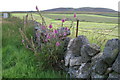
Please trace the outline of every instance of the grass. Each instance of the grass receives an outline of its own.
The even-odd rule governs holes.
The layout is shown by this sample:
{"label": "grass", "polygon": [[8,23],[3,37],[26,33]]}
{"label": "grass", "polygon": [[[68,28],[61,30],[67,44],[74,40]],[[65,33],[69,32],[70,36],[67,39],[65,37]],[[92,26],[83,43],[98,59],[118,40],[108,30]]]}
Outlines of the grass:
{"label": "grass", "polygon": [[[118,18],[117,17],[105,16],[100,15],[86,14],[77,14],[77,18],[81,20],[79,21],[88,22],[92,22],[105,23],[117,23]],[[54,19],[56,19],[69,18],[75,20],[73,17],[73,14],[44,14],[44,16]]]}
{"label": "grass", "polygon": [[2,77],[2,18],[0,18],[0,80]]}
{"label": "grass", "polygon": [[81,11],[48,11],[50,12],[46,11],[41,12],[44,14],[71,14],[75,13],[80,14],[89,14],[98,15],[105,16],[114,17],[118,17],[118,12],[95,12]]}
{"label": "grass", "polygon": [[21,36],[18,29],[23,26],[22,21],[18,18],[11,18],[3,20],[2,29],[2,42],[3,40],[2,45],[2,67],[3,71],[2,76],[5,78],[65,78],[66,76],[66,74],[62,75],[58,72],[51,70],[44,71],[40,65],[38,68],[38,62],[37,64],[36,57],[32,54],[34,53],[30,51],[25,48],[22,44],[21,40]]}
{"label": "grass", "polygon": [[[100,45],[103,50],[104,46],[104,45],[108,39],[117,38],[118,38],[118,30],[117,17],[111,16],[112,14],[109,16],[106,12],[107,16],[103,15],[105,16],[94,14],[77,14],[77,18],[80,18],[81,22],[80,20],[79,27],[79,33],[77,34],[82,35],[88,36],[86,37],[89,39],[90,43],[95,43],[99,45],[99,47]],[[61,14],[57,13],[59,14],[45,13],[47,14],[43,14],[44,17],[46,21],[47,25],[50,25],[48,24],[53,23],[53,27],[56,28],[61,27],[61,20],[54,20],[57,19],[72,18],[73,20],[73,14]],[[76,25],[76,21],[72,20],[75,22],[73,22],[73,26],[71,30],[72,34],[71,33],[70,37],[75,37]],[[20,17],[22,20],[22,17],[26,15],[28,13],[16,13],[12,14],[13,16]],[[35,20],[39,22],[41,22],[41,20],[39,19],[41,19],[38,14],[33,14]],[[67,21],[64,23],[64,27],[70,27],[71,25],[71,21]],[[108,35],[98,34],[101,33],[107,34]],[[100,40],[96,40],[97,37]],[[30,20],[30,15],[29,18]],[[83,20],[84,17],[84,22]],[[103,22],[100,22],[101,21]]]}
{"label": "grass", "polygon": [[[95,14],[77,14],[77,18],[81,20],[79,21],[86,22],[91,22],[104,23],[111,23],[115,24],[118,23],[118,17],[109,16],[95,15],[97,14],[93,15]],[[55,20],[60,19],[67,18],[75,20],[73,17],[73,14],[53,14],[49,13],[51,14],[43,14],[43,16],[44,16],[51,19]],[[14,13],[11,15],[16,16],[22,18],[23,18],[24,15],[28,13]],[[34,16],[38,16],[40,15],[35,15],[34,13]]]}

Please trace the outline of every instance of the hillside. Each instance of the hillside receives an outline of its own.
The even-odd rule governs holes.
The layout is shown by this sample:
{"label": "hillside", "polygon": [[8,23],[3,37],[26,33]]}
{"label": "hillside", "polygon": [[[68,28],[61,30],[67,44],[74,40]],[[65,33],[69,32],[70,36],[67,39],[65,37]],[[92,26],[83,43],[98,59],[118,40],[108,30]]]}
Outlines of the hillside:
{"label": "hillside", "polygon": [[97,8],[87,7],[83,7],[81,8],[57,8],[45,10],[43,11],[82,11],[95,12],[117,12],[115,10],[107,8]]}

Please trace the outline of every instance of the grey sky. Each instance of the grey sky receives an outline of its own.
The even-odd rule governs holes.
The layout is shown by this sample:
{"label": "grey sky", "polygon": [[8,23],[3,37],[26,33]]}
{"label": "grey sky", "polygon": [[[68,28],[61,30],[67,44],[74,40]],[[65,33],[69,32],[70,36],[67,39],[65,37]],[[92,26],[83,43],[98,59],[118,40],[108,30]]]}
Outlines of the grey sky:
{"label": "grey sky", "polygon": [[74,8],[87,7],[99,7],[108,8],[116,10],[118,10],[118,4],[119,0],[2,0],[0,3],[0,11],[29,11],[34,10],[35,12],[35,6],[37,5],[40,10],[44,10],[49,9],[61,7],[70,7]]}

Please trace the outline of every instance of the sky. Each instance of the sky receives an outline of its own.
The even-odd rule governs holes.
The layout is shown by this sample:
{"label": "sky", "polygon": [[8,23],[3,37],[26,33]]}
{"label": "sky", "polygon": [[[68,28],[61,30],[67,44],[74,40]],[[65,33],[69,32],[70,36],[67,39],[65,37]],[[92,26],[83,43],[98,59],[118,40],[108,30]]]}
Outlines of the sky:
{"label": "sky", "polygon": [[108,8],[113,9],[117,11],[118,11],[118,3],[120,0],[1,0],[0,5],[0,11],[35,11],[36,9],[35,10],[36,4],[40,10],[44,10],[56,8],[63,7],[75,8],[88,7],[97,7]]}

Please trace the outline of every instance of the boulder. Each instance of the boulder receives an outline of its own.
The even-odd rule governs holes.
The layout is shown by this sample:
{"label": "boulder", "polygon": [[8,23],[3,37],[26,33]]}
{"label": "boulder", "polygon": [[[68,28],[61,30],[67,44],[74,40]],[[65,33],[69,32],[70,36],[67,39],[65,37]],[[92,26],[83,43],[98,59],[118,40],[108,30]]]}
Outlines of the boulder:
{"label": "boulder", "polygon": [[78,39],[81,43],[79,44],[81,44],[80,47],[82,47],[82,45],[89,44],[89,42],[87,38],[85,37],[87,36],[81,35],[77,37]]}
{"label": "boulder", "polygon": [[107,70],[105,74],[106,75],[107,75],[113,71],[112,68],[113,67],[109,67],[108,69],[107,67]]}
{"label": "boulder", "polygon": [[113,72],[109,74],[108,80],[119,80],[120,78],[120,74],[116,73],[117,72]]}
{"label": "boulder", "polygon": [[71,39],[68,45],[67,50],[71,50],[75,56],[80,56],[81,48],[82,46],[89,43],[87,38],[85,36],[81,35],[81,36],[76,37],[78,38]]}
{"label": "boulder", "polygon": [[89,56],[93,57],[94,56],[100,52],[100,47],[98,45],[94,44],[87,44],[86,47],[87,52]]}
{"label": "boulder", "polygon": [[70,59],[74,57],[73,53],[71,52],[73,51],[67,51],[66,55],[65,56],[65,66],[69,66],[70,60]]}
{"label": "boulder", "polygon": [[95,44],[85,44],[87,45],[83,45],[81,49],[81,55],[84,62],[87,62],[91,60],[91,58],[100,52],[100,47]]}
{"label": "boulder", "polygon": [[85,63],[91,60],[92,57],[88,55],[88,54],[86,46],[88,45],[83,45],[81,49],[81,56],[84,63]]}
{"label": "boulder", "polygon": [[81,65],[82,61],[81,57],[74,57],[70,59],[70,66],[74,66]]}
{"label": "boulder", "polygon": [[97,60],[101,59],[101,56],[104,54],[102,52],[98,54],[91,58],[92,65],[94,65],[95,64]]}
{"label": "boulder", "polygon": [[80,66],[81,65],[76,65],[78,66],[71,66],[76,70],[78,70]]}
{"label": "boulder", "polygon": [[91,77],[92,79],[90,80],[107,80],[108,75],[101,75],[94,72],[91,73]]}
{"label": "boulder", "polygon": [[99,61],[98,59],[92,68],[93,70],[94,71],[99,74],[101,75],[105,74],[105,73],[107,70],[108,66],[104,61],[100,59]]}
{"label": "boulder", "polygon": [[79,42],[76,37],[75,39],[71,39],[68,45],[67,50],[71,50],[72,51],[74,55],[80,55],[80,51]]}
{"label": "boulder", "polygon": [[120,40],[116,38],[117,39],[114,39],[108,40],[105,46],[106,47],[110,47],[114,49],[118,48],[118,46],[120,42]]}
{"label": "boulder", "polygon": [[79,71],[78,74],[77,78],[90,78],[91,68],[91,64],[89,63],[82,63],[78,71]]}
{"label": "boulder", "polygon": [[116,39],[114,39],[108,40],[103,51],[104,52],[100,52],[100,47],[95,44],[89,44],[88,40],[84,36],[80,36],[74,39],[71,39],[67,47],[66,59],[65,64],[67,66],[69,65],[68,69],[69,73],[72,78],[80,78],[78,79],[84,78],[88,78],[86,79],[91,78],[93,80],[97,78],[98,79],[105,80],[113,78],[116,80],[116,79],[120,78],[120,67],[119,69],[120,63],[120,50],[118,48],[120,40]]}
{"label": "boulder", "polygon": [[116,72],[120,74],[120,52],[112,66],[112,69]]}
{"label": "boulder", "polygon": [[120,43],[119,39],[110,39],[112,40],[108,40],[106,44],[104,49],[102,58],[107,64],[112,65],[116,58],[119,52],[118,45],[119,41]]}
{"label": "boulder", "polygon": [[68,50],[67,49],[68,44],[71,39],[70,37],[66,37],[64,40],[64,51]]}
{"label": "boulder", "polygon": [[83,45],[89,44],[89,42],[87,38],[85,36],[81,35],[77,37],[77,41],[78,39],[79,41],[80,46],[79,47],[81,53],[81,49]]}
{"label": "boulder", "polygon": [[76,68],[70,67],[69,68],[68,74],[69,73],[71,78],[76,78],[78,74],[78,70],[74,69]]}

